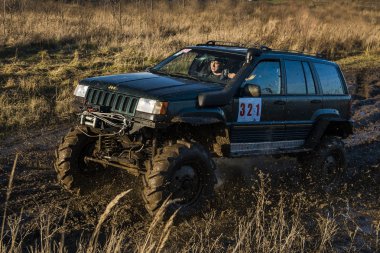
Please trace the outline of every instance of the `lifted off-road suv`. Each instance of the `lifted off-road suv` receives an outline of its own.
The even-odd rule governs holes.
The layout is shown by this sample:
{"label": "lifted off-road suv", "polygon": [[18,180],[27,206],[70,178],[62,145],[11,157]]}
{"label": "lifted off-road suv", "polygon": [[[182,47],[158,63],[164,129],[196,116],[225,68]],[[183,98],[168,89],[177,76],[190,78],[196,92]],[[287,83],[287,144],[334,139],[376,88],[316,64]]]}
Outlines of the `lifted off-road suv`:
{"label": "lifted off-road suv", "polygon": [[108,168],[120,168],[142,178],[143,188],[142,194],[147,210],[153,215],[166,199],[171,199],[169,207],[173,210],[180,207],[180,213],[184,214],[196,212],[213,194],[216,178],[214,174],[215,167],[212,157],[237,157],[261,154],[284,154],[296,156],[304,168],[326,185],[333,184],[344,175],[346,164],[344,146],[341,140],[352,133],[352,123],[350,119],[350,98],[342,72],[335,63],[313,56],[300,53],[274,50],[263,46],[250,48],[231,43],[210,41],[205,44],[188,47],[177,52],[146,72],[88,78],[81,81],[74,93],[81,103],[80,123],[65,136],[57,149],[55,166],[60,183],[68,190],[79,193],[85,185],[95,184],[98,172],[107,173]]}

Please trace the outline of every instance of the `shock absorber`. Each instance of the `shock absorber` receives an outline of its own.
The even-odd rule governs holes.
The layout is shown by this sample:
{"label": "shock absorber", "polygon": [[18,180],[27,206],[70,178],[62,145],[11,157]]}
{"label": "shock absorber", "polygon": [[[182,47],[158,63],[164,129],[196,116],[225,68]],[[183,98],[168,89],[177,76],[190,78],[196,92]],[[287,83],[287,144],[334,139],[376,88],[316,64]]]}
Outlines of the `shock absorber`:
{"label": "shock absorber", "polygon": [[109,156],[113,154],[111,153],[114,153],[118,146],[115,139],[111,136],[103,136],[102,139],[102,148]]}

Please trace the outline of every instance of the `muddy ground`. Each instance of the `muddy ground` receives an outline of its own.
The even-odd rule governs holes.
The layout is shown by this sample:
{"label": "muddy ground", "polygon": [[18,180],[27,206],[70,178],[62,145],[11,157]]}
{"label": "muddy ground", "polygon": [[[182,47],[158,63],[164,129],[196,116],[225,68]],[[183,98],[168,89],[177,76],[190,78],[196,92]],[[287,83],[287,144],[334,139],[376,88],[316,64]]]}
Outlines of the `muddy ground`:
{"label": "muddy ground", "polygon": [[[255,157],[251,159],[217,159],[221,181],[213,208],[216,213],[230,212],[243,213],[245,209],[252,205],[252,192],[258,187],[257,176],[260,170],[266,175],[270,189],[269,200],[276,201],[279,194],[303,194],[310,203],[309,214],[335,214],[339,229],[334,238],[331,250],[344,253],[348,249],[354,252],[374,252],[379,250],[380,198],[380,84],[379,71],[374,69],[357,72],[347,72],[346,76],[354,101],[353,106],[355,123],[355,134],[345,140],[351,177],[340,189],[333,191],[323,191],[316,182],[304,182],[294,159],[290,158]],[[62,223],[63,213],[67,212],[65,223],[66,244],[70,250],[74,250],[80,236],[91,232],[109,201],[120,192],[127,189],[134,189],[123,202],[124,208],[120,209],[110,223],[124,224],[134,237],[142,236],[152,219],[146,212],[139,194],[140,180],[115,170],[117,176],[108,184],[99,188],[92,194],[84,196],[74,196],[61,189],[56,180],[55,172],[52,165],[54,149],[61,137],[66,134],[70,126],[61,125],[49,128],[25,130],[10,134],[0,141],[0,213],[3,213],[8,180],[16,152],[21,154],[16,168],[12,190],[8,207],[8,216],[21,214],[23,226],[30,231],[25,240],[25,245],[34,243],[40,231],[37,220],[45,212],[55,223]],[[224,239],[226,247],[234,242],[228,234],[228,227],[216,225],[215,231],[226,234]],[[203,221],[204,213],[194,218],[189,222]],[[183,230],[187,227],[178,225],[177,230]],[[355,235],[346,231],[356,231]],[[235,179],[241,177],[237,184]],[[181,232],[175,231],[173,236]],[[344,221],[339,217],[345,217]]]}

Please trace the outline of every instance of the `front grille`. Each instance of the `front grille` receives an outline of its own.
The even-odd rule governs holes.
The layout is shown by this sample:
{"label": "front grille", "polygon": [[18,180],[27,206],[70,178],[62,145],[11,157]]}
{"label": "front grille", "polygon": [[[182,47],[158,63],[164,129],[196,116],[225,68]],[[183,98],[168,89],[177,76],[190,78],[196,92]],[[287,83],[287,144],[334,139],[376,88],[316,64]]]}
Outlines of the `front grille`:
{"label": "front grille", "polygon": [[86,100],[87,100],[89,104],[93,105],[104,106],[110,107],[112,112],[117,112],[134,116],[138,100],[138,98],[132,96],[128,96],[123,94],[119,94],[107,91],[90,88],[86,96]]}

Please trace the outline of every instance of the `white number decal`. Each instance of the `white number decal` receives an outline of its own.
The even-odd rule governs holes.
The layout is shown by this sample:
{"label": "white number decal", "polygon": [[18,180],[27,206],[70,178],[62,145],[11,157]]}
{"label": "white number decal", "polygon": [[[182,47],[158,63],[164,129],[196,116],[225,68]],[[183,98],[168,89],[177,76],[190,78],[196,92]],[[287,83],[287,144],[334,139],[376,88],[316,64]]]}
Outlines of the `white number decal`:
{"label": "white number decal", "polygon": [[239,110],[237,122],[255,122],[260,121],[262,103],[261,98],[240,98],[239,101]]}

